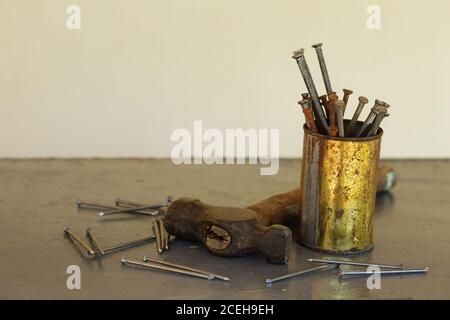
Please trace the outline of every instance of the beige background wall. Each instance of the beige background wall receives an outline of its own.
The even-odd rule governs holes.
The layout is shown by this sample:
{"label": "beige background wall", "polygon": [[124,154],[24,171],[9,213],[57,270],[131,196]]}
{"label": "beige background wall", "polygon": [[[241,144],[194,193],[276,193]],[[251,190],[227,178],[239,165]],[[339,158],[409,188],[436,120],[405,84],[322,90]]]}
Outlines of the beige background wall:
{"label": "beige background wall", "polygon": [[[310,45],[319,41],[324,42],[324,50],[333,85],[339,92],[344,86],[355,90],[350,109],[354,109],[357,95],[383,99],[391,104],[391,117],[384,122],[385,135],[382,152],[383,157],[450,157],[450,107],[447,95],[450,84],[450,0],[418,1],[356,0],[336,1],[192,0],[162,1],[62,0],[44,1],[0,0],[0,157],[86,157],[169,156],[171,148],[170,133],[177,128],[193,128],[193,120],[202,120],[206,128],[280,128],[280,155],[287,157],[300,156],[302,135],[300,131],[301,115],[296,104],[299,95],[305,88],[291,52],[301,47],[307,48],[307,57],[319,91],[324,92],[316,57]],[[382,11],[382,28],[378,31],[366,29],[367,7],[372,4],[379,5]],[[69,31],[66,26],[66,9],[71,3],[81,6],[81,30]]]}

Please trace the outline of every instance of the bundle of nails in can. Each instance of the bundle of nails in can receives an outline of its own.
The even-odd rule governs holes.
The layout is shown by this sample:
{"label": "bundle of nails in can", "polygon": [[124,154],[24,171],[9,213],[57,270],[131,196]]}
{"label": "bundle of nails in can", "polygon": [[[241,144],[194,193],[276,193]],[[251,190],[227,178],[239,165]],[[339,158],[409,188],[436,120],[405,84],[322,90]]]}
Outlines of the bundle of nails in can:
{"label": "bundle of nails in can", "polygon": [[364,107],[369,101],[366,97],[362,96],[358,97],[359,102],[353,115],[350,121],[343,119],[349,99],[353,91],[348,89],[343,89],[343,96],[341,100],[332,88],[326,65],[322,49],[322,42],[312,46],[315,50],[317,55],[325,87],[327,94],[319,96],[307,64],[304,53],[304,49],[297,50],[293,54],[293,58],[296,60],[308,91],[308,93],[303,93],[302,98],[299,102],[303,111],[307,128],[313,132],[334,137],[348,137],[357,138],[374,136],[378,134],[380,125],[383,119],[388,116],[387,110],[390,106],[385,102],[380,100],[376,100],[369,114],[363,123],[359,123],[358,119]]}

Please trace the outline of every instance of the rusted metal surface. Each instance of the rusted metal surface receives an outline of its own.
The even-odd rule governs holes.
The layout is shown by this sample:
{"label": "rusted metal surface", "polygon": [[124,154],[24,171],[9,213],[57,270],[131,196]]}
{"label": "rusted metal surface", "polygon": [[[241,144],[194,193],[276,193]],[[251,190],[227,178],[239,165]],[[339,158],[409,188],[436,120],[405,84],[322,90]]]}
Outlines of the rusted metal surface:
{"label": "rusted metal surface", "polygon": [[314,118],[313,112],[311,108],[311,101],[309,100],[302,100],[298,102],[300,104],[305,117],[305,122],[309,129],[313,131],[314,132],[318,132],[318,131]]}
{"label": "rusted metal surface", "polygon": [[334,137],[338,136],[338,126],[334,124],[329,126],[329,132],[331,137]]}
{"label": "rusted metal surface", "polygon": [[[375,137],[359,138],[334,138],[314,133],[304,126],[304,139],[302,169],[300,188],[301,198],[299,204],[299,224],[298,233],[299,241],[305,246],[330,253],[341,254],[359,253],[373,249],[373,216],[377,186],[377,172],[380,149],[382,130]],[[362,122],[358,122],[356,126],[361,126]]]}
{"label": "rusted metal surface", "polygon": [[344,131],[344,122],[343,115],[344,111],[345,103],[343,100],[339,100],[335,102],[335,107],[336,121],[338,128],[338,133],[339,137],[343,137],[345,136]]}
{"label": "rusted metal surface", "polygon": [[335,103],[338,99],[338,97],[335,93],[331,93],[328,97],[328,102],[326,107],[328,116],[329,128],[329,135],[332,137],[336,137],[338,132],[338,128],[336,124],[336,112]]}
{"label": "rusted metal surface", "polygon": [[335,125],[336,125],[336,119],[335,108],[335,103],[338,99],[338,96],[335,94],[333,93],[328,96],[327,110],[328,112],[328,121],[330,126]]}

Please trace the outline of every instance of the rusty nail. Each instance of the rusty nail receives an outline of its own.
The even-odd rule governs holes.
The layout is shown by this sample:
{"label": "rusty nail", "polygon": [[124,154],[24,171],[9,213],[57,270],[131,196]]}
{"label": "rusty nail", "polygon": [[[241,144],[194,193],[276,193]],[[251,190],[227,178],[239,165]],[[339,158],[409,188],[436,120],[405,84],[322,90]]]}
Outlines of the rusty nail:
{"label": "rusty nail", "polygon": [[343,115],[343,111],[345,103],[343,100],[339,100],[334,103],[336,115],[336,120],[338,128],[338,133],[339,137],[343,137],[345,136],[344,132]]}
{"label": "rusty nail", "polygon": [[329,94],[333,92],[332,88],[327,69],[322,49],[322,43],[318,43],[311,46],[315,49],[318,58],[321,71],[327,93],[328,94]]}
{"label": "rusty nail", "polygon": [[301,106],[305,117],[305,121],[308,128],[314,132],[318,132],[317,127],[315,123],[313,113],[311,109],[311,107],[310,100],[302,100],[298,102]]}
{"label": "rusty nail", "polygon": [[329,116],[328,121],[329,119],[329,126],[334,125],[336,124],[335,109],[335,103],[338,99],[338,97],[336,94],[332,93],[329,95],[328,96],[328,100],[327,107]]}
{"label": "rusty nail", "polygon": [[329,128],[330,136],[335,137],[338,135],[338,127],[334,124],[332,125],[330,125]]}
{"label": "rusty nail", "polygon": [[357,121],[361,113],[364,106],[368,103],[368,99],[366,97],[362,96],[358,97],[359,103],[351,120],[349,124],[347,125],[346,130],[347,136],[351,135],[352,133],[353,128]]}
{"label": "rusty nail", "polygon": [[318,120],[322,130],[328,135],[328,125],[326,119],[325,114],[320,104],[318,97],[317,91],[312,78],[307,64],[304,55],[304,48],[294,52],[292,57],[296,60],[304,81],[312,100],[312,105],[315,116]]}
{"label": "rusty nail", "polygon": [[328,111],[329,118],[328,118],[330,126],[329,127],[329,132],[330,136],[335,137],[336,137],[338,132],[338,128],[336,125],[336,112],[335,103],[338,99],[338,96],[334,93],[332,93],[328,95],[327,113]]}
{"label": "rusty nail", "polygon": [[71,239],[80,245],[88,254],[89,255],[93,255],[95,254],[91,247],[89,247],[86,243],[76,236],[71,232],[69,227],[65,227],[64,230],[65,234]]}

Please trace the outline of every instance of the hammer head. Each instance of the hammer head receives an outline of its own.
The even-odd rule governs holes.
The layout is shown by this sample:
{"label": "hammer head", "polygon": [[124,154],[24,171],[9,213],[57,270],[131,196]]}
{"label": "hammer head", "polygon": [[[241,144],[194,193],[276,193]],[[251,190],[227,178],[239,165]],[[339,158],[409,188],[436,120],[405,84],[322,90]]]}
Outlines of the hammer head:
{"label": "hammer head", "polygon": [[269,262],[281,264],[288,262],[292,236],[291,231],[288,227],[280,225],[264,226],[258,220],[254,211],[247,209],[229,207],[211,206],[203,203],[197,199],[182,198],[175,201],[169,206],[165,219],[165,225],[168,233],[180,239],[199,241],[213,254],[220,256],[231,257],[257,253],[264,255]]}

